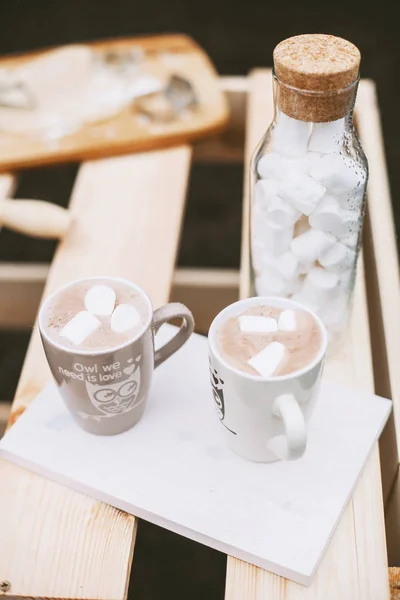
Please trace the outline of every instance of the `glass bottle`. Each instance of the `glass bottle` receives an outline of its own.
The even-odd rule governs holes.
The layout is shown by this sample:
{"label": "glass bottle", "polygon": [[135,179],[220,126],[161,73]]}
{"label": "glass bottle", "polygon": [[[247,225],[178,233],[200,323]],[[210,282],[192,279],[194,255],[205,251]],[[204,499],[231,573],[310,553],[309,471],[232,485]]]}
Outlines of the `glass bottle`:
{"label": "glass bottle", "polygon": [[339,345],[347,328],[360,245],[368,170],[367,161],[353,125],[353,110],[357,91],[360,56],[357,48],[345,40],[319,34],[292,37],[278,45],[274,52],[274,119],[253,155],[251,169],[251,251],[253,292],[258,296],[283,296],[298,301],[314,310],[322,319],[328,330],[331,352]]}

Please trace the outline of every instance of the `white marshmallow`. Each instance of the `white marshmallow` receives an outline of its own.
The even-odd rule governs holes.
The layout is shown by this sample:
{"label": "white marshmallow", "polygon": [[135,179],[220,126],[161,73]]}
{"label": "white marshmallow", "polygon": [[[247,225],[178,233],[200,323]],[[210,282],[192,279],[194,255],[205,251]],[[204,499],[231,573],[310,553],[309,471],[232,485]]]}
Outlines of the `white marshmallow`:
{"label": "white marshmallow", "polygon": [[111,317],[111,328],[114,332],[119,333],[125,332],[139,324],[140,320],[140,315],[138,311],[132,306],[127,304],[121,304],[116,307]]}
{"label": "white marshmallow", "polygon": [[308,151],[305,155],[297,159],[298,169],[301,173],[305,174],[310,175],[312,168],[318,164],[322,157],[322,154],[315,152],[310,152]]}
{"label": "white marshmallow", "polygon": [[333,272],[329,272],[319,267],[313,267],[306,276],[301,293],[301,294],[306,300],[314,303],[320,307],[332,300],[332,295],[339,283],[339,278],[337,274]]}
{"label": "white marshmallow", "polygon": [[309,217],[309,221],[311,226],[327,233],[330,233],[336,237],[342,237],[358,228],[359,219],[357,214],[351,211],[343,210],[339,201],[335,197],[326,194],[317,207]]}
{"label": "white marshmallow", "polygon": [[301,263],[312,263],[335,243],[335,238],[329,234],[313,228],[312,227],[309,231],[293,239],[291,243],[291,250]]}
{"label": "white marshmallow", "polygon": [[342,194],[353,190],[365,182],[365,173],[359,171],[357,166],[353,160],[334,154],[323,155],[319,161],[311,168],[310,173],[312,178],[321,184],[333,194]]}
{"label": "white marshmallow", "polygon": [[315,266],[315,261],[311,262],[307,262],[303,261],[304,262],[299,262],[299,275],[303,275],[307,274],[310,270],[312,268]]}
{"label": "white marshmallow", "polygon": [[315,152],[320,152],[324,154],[328,154],[340,151],[342,145],[345,127],[345,117],[331,122],[321,123],[314,123],[308,145],[308,150]]}
{"label": "white marshmallow", "polygon": [[297,329],[296,315],[294,310],[284,310],[280,315],[278,321],[278,326],[280,331],[293,331]]}
{"label": "white marshmallow", "polygon": [[349,269],[355,262],[356,255],[355,251],[346,246],[340,242],[336,242],[335,244],[319,257],[319,263],[328,270],[340,271]]}
{"label": "white marshmallow", "polygon": [[315,209],[319,201],[323,196],[325,194],[326,188],[315,181],[307,175],[298,175],[281,184],[279,191],[279,197],[288,202],[291,206],[307,216]]}
{"label": "white marshmallow", "polygon": [[275,198],[270,204],[267,210],[266,215],[269,220],[283,227],[289,227],[293,226],[301,214],[299,211],[294,208],[289,204],[278,198]]}
{"label": "white marshmallow", "polygon": [[293,227],[284,228],[266,219],[265,215],[255,210],[253,211],[252,228],[252,234],[257,242],[262,242],[265,246],[266,252],[274,256],[278,256],[289,250],[291,241],[293,237]]}
{"label": "white marshmallow", "polygon": [[271,152],[262,156],[258,162],[257,167],[258,173],[260,177],[264,179],[280,181],[282,177],[283,173],[283,158],[279,154]]}
{"label": "white marshmallow", "polygon": [[339,273],[339,278],[341,285],[344,289],[347,289],[353,277],[353,271],[354,270],[350,269]]}
{"label": "white marshmallow", "polygon": [[297,259],[290,250],[279,257],[274,257],[267,255],[264,260],[265,264],[269,266],[271,270],[277,275],[281,277],[285,280],[293,280],[297,276],[299,263]]}
{"label": "white marshmallow", "polygon": [[260,275],[256,278],[255,283],[256,291],[258,296],[268,296],[272,295],[283,296],[289,293],[291,289],[290,282],[285,281],[283,278],[274,273],[270,270],[264,267],[262,270]]}
{"label": "white marshmallow", "polygon": [[281,113],[278,121],[273,131],[273,150],[284,156],[291,157],[298,157],[305,154],[307,150],[307,146],[311,131],[311,123],[297,120],[290,117],[283,113]]}
{"label": "white marshmallow", "polygon": [[248,364],[259,373],[262,377],[267,378],[273,376],[277,369],[286,358],[287,350],[285,346],[278,342],[273,342],[248,361]]}
{"label": "white marshmallow", "polygon": [[266,211],[271,202],[276,199],[276,195],[278,191],[279,185],[278,181],[264,179],[257,181],[254,189],[256,206],[257,206],[262,210]]}
{"label": "white marshmallow", "polygon": [[85,296],[84,302],[87,310],[88,311],[95,315],[103,316],[107,316],[111,315],[114,309],[116,298],[115,291],[110,286],[104,285],[95,285],[89,289]]}
{"label": "white marshmallow", "polygon": [[358,244],[359,234],[357,233],[353,233],[349,235],[340,239],[340,242],[351,248],[356,248]]}
{"label": "white marshmallow", "polygon": [[80,311],[61,329],[60,336],[68,339],[74,345],[79,345],[101,325],[101,322],[91,313],[87,311]]}
{"label": "white marshmallow", "polygon": [[242,333],[267,333],[276,332],[278,329],[278,324],[276,319],[268,317],[245,315],[239,317],[239,323],[240,329]]}

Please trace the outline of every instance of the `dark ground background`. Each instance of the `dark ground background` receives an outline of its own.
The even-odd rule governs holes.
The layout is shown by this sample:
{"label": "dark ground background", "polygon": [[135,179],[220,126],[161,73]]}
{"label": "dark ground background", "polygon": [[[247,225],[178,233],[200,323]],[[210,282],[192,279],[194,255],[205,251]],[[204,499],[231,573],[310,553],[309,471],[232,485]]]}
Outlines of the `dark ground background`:
{"label": "dark ground background", "polygon": [[[231,2],[220,0],[185,1],[163,0],[0,0],[0,54],[33,50],[42,47],[101,38],[168,32],[184,32],[195,38],[210,55],[220,73],[227,75],[243,75],[255,66],[270,66],[273,48],[282,39],[299,33],[320,32],[335,34],[349,39],[359,46],[363,58],[361,75],[375,79],[377,84],[384,131],[396,226],[400,225],[400,210],[397,199],[400,189],[400,168],[399,72],[400,47],[399,38],[398,1],[362,2],[355,0],[338,0],[330,2],[291,0],[280,2],[250,0]],[[223,599],[226,561],[223,555],[141,521],[135,551],[130,596],[136,600],[161,600],[171,598],[175,600]],[[238,166],[197,164],[192,171],[188,204],[179,260],[180,266],[199,266],[238,267],[241,219],[242,169]],[[22,174],[17,196],[45,199],[66,206],[77,169],[76,164],[68,166],[34,170]],[[29,332],[4,333],[0,334],[0,398],[4,400],[13,398],[29,337]],[[3,230],[0,234],[0,261],[50,261],[55,244],[30,239]]]}

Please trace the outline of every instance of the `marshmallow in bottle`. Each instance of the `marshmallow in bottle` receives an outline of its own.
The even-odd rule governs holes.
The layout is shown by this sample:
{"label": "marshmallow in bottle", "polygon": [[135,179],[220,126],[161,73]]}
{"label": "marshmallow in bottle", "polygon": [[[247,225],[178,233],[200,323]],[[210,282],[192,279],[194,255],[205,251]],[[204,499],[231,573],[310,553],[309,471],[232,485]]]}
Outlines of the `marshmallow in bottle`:
{"label": "marshmallow in bottle", "polygon": [[356,258],[356,254],[354,250],[339,242],[337,242],[319,257],[319,264],[328,270],[340,271],[349,269],[354,263]]}
{"label": "marshmallow in bottle", "polygon": [[287,181],[282,183],[279,190],[279,197],[286,201],[294,208],[306,216],[310,215],[326,192],[326,188],[318,182],[313,180],[310,176],[304,174],[302,175],[297,175]]}
{"label": "marshmallow in bottle", "polygon": [[292,118],[281,112],[279,119],[274,128],[273,135],[273,151],[287,157],[298,157],[303,155],[307,152],[307,147],[311,132],[312,123],[297,120]]}
{"label": "marshmallow in bottle", "polygon": [[274,274],[279,276],[285,280],[289,280],[290,281],[297,277],[298,273],[299,266],[299,262],[291,250],[290,250],[278,257],[274,257],[267,254],[264,258],[264,264],[266,264]]}
{"label": "marshmallow in bottle", "polygon": [[292,282],[285,281],[283,278],[267,268],[264,268],[259,276],[256,277],[255,284],[257,295],[262,296],[267,296],[271,295],[284,296],[291,293],[292,286]]}
{"label": "marshmallow in bottle", "polygon": [[278,324],[275,318],[268,317],[247,315],[243,315],[239,317],[239,326],[242,333],[256,334],[271,333],[278,331]]}
{"label": "marshmallow in bottle", "polygon": [[140,323],[140,315],[138,311],[132,306],[128,304],[119,304],[115,309],[111,317],[111,330],[117,333],[122,333],[127,331],[131,329]]}
{"label": "marshmallow in bottle", "polygon": [[287,350],[285,346],[278,342],[272,342],[259,353],[248,361],[248,364],[264,378],[268,378],[274,375],[274,374],[284,361],[287,354]]}
{"label": "marshmallow in bottle", "polygon": [[326,271],[325,269],[318,267],[313,267],[306,276],[301,292],[301,296],[307,299],[307,303],[310,301],[321,307],[323,304],[332,300],[332,296],[339,284],[339,278],[337,273]]}
{"label": "marshmallow in bottle", "polygon": [[290,309],[282,311],[280,315],[278,321],[278,327],[280,331],[295,331],[297,328],[296,314],[294,310],[288,310]]}
{"label": "marshmallow in bottle", "polygon": [[315,261],[335,243],[335,238],[331,235],[317,229],[311,228],[309,231],[293,239],[291,243],[291,249],[293,253],[301,263],[309,264]]}
{"label": "marshmallow in bottle", "polygon": [[325,154],[330,154],[335,152],[339,152],[342,145],[345,129],[345,117],[333,121],[324,123],[313,123],[311,135],[308,144],[308,150],[314,152]]}
{"label": "marshmallow in bottle", "polygon": [[284,161],[283,157],[276,153],[272,152],[264,155],[260,159],[257,166],[258,173],[261,178],[271,180],[280,181],[284,175]]}
{"label": "marshmallow in bottle", "polygon": [[81,344],[95,331],[100,327],[101,323],[91,312],[85,311],[80,311],[61,329],[60,336],[66,338],[73,344],[77,346]]}
{"label": "marshmallow in bottle", "polygon": [[84,301],[86,310],[95,315],[102,316],[110,316],[114,309],[116,298],[115,292],[109,285],[93,285],[88,291],[85,296]]}
{"label": "marshmallow in bottle", "polygon": [[342,243],[351,248],[356,248],[358,244],[359,234],[357,233],[353,233],[340,239],[341,243]]}
{"label": "marshmallow in bottle", "polygon": [[277,200],[277,193],[279,188],[279,184],[277,181],[271,180],[262,179],[257,182],[255,186],[255,201],[258,208],[263,211],[267,210],[269,205],[275,200]]}
{"label": "marshmallow in bottle", "polygon": [[333,235],[339,238],[347,235],[352,231],[358,229],[359,217],[355,212],[342,209],[340,202],[334,197],[329,195],[325,195],[317,207],[309,217],[309,222],[312,227]]}
{"label": "marshmallow in bottle", "polygon": [[310,171],[311,177],[325,187],[332,195],[340,195],[346,192],[350,192],[365,182],[365,173],[360,173],[352,160],[347,160],[345,157],[334,154],[327,154],[322,156],[320,160],[314,164]]}
{"label": "marshmallow in bottle", "polygon": [[290,205],[277,197],[277,198],[272,201],[267,209],[266,216],[268,220],[274,223],[283,227],[289,227],[293,226],[299,217],[300,217],[301,213]]}
{"label": "marshmallow in bottle", "polygon": [[262,242],[265,246],[267,252],[274,256],[278,256],[289,250],[293,235],[293,227],[283,227],[266,219],[265,215],[255,210],[253,213],[253,229],[252,234],[257,242]]}
{"label": "marshmallow in bottle", "polygon": [[343,293],[333,299],[322,307],[319,314],[325,326],[332,331],[340,331],[345,324],[348,317],[347,307],[348,308],[346,295]]}

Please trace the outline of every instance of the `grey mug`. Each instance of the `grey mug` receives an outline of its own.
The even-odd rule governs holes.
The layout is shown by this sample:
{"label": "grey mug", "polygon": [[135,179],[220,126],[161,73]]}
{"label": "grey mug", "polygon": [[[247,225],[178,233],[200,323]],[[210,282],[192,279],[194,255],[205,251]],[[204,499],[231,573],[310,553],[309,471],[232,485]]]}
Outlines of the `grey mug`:
{"label": "grey mug", "polygon": [[[188,308],[179,303],[171,303],[154,310],[149,298],[141,288],[124,279],[108,277],[84,278],[79,281],[114,280],[129,286],[142,296],[148,307],[148,319],[139,332],[129,341],[114,348],[94,351],[65,347],[54,341],[48,334],[45,327],[45,317],[48,303],[57,295],[80,280],[75,280],[57,290],[47,298],[40,308],[38,322],[44,350],[52,373],[65,404],[79,426],[90,433],[104,435],[118,434],[131,428],[140,420],[144,412],[154,370],[158,366],[173,354],[188,340],[194,329],[194,319]],[[161,325],[173,319],[182,319],[181,324],[174,337],[160,348],[155,349],[154,337]]]}

